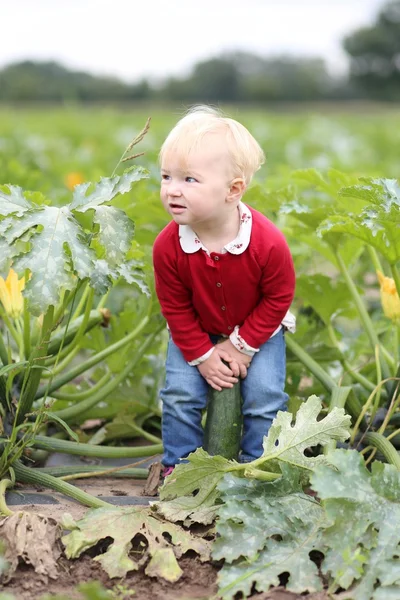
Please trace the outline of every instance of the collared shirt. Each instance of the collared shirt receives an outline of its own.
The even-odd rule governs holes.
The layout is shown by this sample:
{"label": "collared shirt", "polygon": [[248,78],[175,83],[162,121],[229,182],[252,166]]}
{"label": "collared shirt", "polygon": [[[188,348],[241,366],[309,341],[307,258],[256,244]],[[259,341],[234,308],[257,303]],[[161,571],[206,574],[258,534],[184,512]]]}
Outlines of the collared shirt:
{"label": "collared shirt", "polygon": [[294,294],[295,277],[292,258],[284,236],[263,214],[239,202],[240,226],[238,234],[235,239],[224,246],[221,253],[209,252],[190,226],[171,223],[160,233],[155,242],[153,252],[156,288],[162,312],[167,321],[173,339],[189,363],[195,365],[208,358],[214,347],[209,338],[209,333],[228,337],[239,351],[252,355],[283,326],[293,332],[295,328],[295,318],[288,310]]}

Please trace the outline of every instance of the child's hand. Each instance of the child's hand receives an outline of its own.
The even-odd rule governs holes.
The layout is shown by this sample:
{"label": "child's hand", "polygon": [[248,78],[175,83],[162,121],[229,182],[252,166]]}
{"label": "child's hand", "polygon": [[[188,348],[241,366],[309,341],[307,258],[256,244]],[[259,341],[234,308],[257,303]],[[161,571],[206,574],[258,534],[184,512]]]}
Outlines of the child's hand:
{"label": "child's hand", "polygon": [[232,388],[234,384],[238,382],[237,378],[233,376],[232,370],[224,364],[223,360],[229,363],[232,361],[231,357],[223,350],[216,347],[209,358],[199,365],[197,367],[200,373],[211,387],[219,391],[223,388]]}
{"label": "child's hand", "polygon": [[252,357],[245,354],[236,349],[229,339],[217,344],[215,348],[218,352],[222,350],[224,353],[228,353],[231,359],[230,361],[230,367],[232,371],[235,376],[240,376],[243,380],[247,375],[247,369],[251,363]]}

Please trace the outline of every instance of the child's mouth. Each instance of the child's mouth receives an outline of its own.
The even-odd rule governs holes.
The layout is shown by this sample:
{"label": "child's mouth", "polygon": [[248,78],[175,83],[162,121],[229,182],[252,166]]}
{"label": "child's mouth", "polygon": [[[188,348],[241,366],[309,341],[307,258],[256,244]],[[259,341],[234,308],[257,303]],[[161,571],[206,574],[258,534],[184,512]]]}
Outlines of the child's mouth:
{"label": "child's mouth", "polygon": [[186,207],[182,205],[174,203],[171,203],[169,206],[171,212],[175,214],[179,214],[185,211],[186,209]]}

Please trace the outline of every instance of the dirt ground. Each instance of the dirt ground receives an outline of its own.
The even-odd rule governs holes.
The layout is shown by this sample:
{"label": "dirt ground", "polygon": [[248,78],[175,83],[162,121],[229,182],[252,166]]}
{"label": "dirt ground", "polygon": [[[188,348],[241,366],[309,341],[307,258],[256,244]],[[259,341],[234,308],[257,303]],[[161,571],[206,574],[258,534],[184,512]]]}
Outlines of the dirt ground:
{"label": "dirt ground", "polygon": [[[120,600],[163,600],[216,600],[218,565],[208,563],[204,564],[194,555],[186,555],[178,561],[183,572],[181,579],[173,584],[146,576],[143,571],[129,573],[123,580],[110,580],[99,564],[92,560],[90,551],[75,560],[67,560],[63,555],[58,562],[59,574],[56,581],[35,573],[31,567],[22,564],[7,585],[0,585],[0,600],[3,593],[11,594],[18,600],[39,600],[46,594],[62,594],[70,600],[81,600],[82,596],[75,590],[78,583],[94,580],[100,581],[106,588],[115,590],[117,585],[122,585],[125,593],[116,597]],[[80,519],[88,509],[74,501],[49,490],[24,486],[16,489],[21,495],[21,502],[25,494],[32,492],[36,494],[50,495],[57,500],[58,504],[21,504],[9,507],[13,510],[25,510],[43,514],[59,521],[65,513],[71,514],[74,519]],[[79,480],[79,487],[94,495],[108,497],[121,497],[134,496],[138,502],[146,503],[146,499],[142,496],[145,481],[136,481],[124,479],[91,479]],[[329,600],[325,594],[297,595],[286,591],[281,587],[264,594],[255,593],[250,597],[259,600]]]}

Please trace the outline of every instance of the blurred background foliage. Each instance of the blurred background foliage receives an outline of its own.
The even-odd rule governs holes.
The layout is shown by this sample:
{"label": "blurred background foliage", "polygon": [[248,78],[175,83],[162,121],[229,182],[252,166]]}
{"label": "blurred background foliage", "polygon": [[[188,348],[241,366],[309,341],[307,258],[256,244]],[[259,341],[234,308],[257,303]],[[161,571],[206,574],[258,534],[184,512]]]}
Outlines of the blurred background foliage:
{"label": "blurred background foliage", "polygon": [[94,103],[116,102],[121,103],[144,102],[200,102],[247,103],[363,100],[400,101],[400,0],[391,0],[383,6],[372,25],[355,31],[341,42],[349,60],[349,76],[335,76],[329,72],[323,59],[288,56],[265,57],[246,52],[232,52],[213,57],[195,64],[187,77],[169,77],[161,83],[155,84],[145,79],[132,83],[126,83],[116,78],[95,76],[84,72],[73,71],[55,62],[43,62],[25,61],[8,65],[0,71],[0,103]]}

